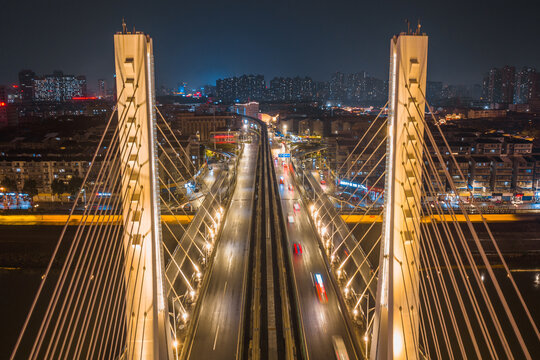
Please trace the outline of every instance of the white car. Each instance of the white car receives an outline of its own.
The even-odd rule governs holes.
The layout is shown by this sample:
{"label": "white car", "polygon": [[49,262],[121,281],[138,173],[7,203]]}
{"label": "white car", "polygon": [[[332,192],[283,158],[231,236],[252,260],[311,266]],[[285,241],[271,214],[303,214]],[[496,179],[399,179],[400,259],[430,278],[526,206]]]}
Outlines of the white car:
{"label": "white car", "polygon": [[293,207],[295,211],[299,211],[300,209],[300,207],[298,203],[294,203]]}
{"label": "white car", "polygon": [[291,214],[289,215],[288,216],[288,222],[292,224],[293,222],[294,224],[294,218]]}
{"label": "white car", "polygon": [[332,336],[332,340],[336,357],[337,360],[349,360],[348,354],[347,353],[345,344],[341,336]]}

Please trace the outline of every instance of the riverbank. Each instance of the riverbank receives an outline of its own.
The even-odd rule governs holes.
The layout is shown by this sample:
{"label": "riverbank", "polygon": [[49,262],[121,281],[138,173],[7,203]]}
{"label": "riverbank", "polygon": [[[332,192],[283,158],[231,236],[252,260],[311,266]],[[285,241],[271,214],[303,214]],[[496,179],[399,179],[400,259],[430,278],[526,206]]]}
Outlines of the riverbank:
{"label": "riverbank", "polygon": [[[0,225],[29,226],[41,226],[45,225],[54,226],[62,226],[67,223],[70,225],[78,225],[82,222],[89,224],[104,224],[117,225],[122,223],[122,215],[90,215],[74,214],[70,216],[66,214],[14,214],[12,215],[0,215]],[[162,221],[169,223],[176,223],[187,224],[193,219],[193,215],[162,215]]]}
{"label": "riverbank", "polygon": [[[116,225],[122,222],[122,215],[113,215],[85,216],[81,214],[75,214],[70,216],[67,214],[2,214],[0,217],[0,225],[29,226],[41,226],[45,225],[56,226],[62,226],[67,222],[71,225],[77,225],[83,222],[90,224],[112,224]],[[479,223],[483,222],[483,218],[489,223],[523,222],[540,221],[540,214],[487,214],[483,215],[473,214],[468,216],[469,220],[474,223]],[[341,215],[345,222],[350,224],[359,223],[365,223],[382,222],[382,217],[377,215],[363,215],[353,214],[347,215]],[[447,215],[428,217],[423,218],[421,222],[450,222],[455,220],[458,222],[466,222],[465,215],[457,214],[453,216]],[[176,223],[187,224],[193,219],[193,215],[178,215],[162,215],[162,220],[167,223]]]}

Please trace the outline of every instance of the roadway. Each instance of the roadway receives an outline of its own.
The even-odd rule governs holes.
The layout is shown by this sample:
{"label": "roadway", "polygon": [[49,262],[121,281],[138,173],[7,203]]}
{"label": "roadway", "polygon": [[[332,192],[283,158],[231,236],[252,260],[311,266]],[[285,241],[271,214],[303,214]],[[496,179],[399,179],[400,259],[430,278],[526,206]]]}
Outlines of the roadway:
{"label": "roadway", "polygon": [[194,327],[193,339],[187,352],[187,357],[191,359],[236,359],[241,331],[242,310],[244,299],[244,280],[245,266],[248,256],[248,247],[253,210],[253,201],[258,150],[259,146],[257,140],[250,144],[246,144],[239,163],[237,183],[228,211],[225,217],[220,239],[215,250],[215,256],[206,290],[201,300],[200,314]]}
{"label": "roadway", "polygon": [[[303,251],[302,255],[293,255],[293,265],[299,297],[300,309],[302,317],[304,334],[309,359],[331,359],[335,358],[332,341],[332,336],[337,335],[343,337],[350,359],[355,359],[351,336],[346,328],[344,315],[338,301],[337,295],[330,281],[326,267],[323,254],[319,246],[316,233],[311,225],[308,212],[301,200],[290,170],[283,167],[280,158],[276,167],[276,177],[284,176],[284,185],[278,185],[287,231],[290,253],[295,242],[301,244]],[[325,304],[319,302],[312,278],[314,273],[320,273],[323,278],[329,302]],[[273,159],[281,150],[278,146],[273,146]],[[287,218],[290,214],[294,217],[294,223],[289,223]],[[298,211],[294,211],[294,203],[300,206]],[[290,183],[293,187],[292,191],[288,189]]]}

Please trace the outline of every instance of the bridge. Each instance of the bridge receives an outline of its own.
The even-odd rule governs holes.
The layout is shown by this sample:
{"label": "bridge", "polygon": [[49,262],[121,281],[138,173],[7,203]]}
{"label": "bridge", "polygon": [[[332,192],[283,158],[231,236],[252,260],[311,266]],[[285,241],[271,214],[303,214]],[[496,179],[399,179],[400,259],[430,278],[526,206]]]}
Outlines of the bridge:
{"label": "bridge", "polygon": [[[214,168],[212,176],[200,181],[201,171],[193,164],[178,139],[178,133],[163,116],[155,99],[153,41],[147,34],[123,32],[114,35],[117,101],[83,184],[89,194],[82,215],[76,211],[82,200],[78,195],[9,359],[392,359],[533,358],[539,351],[540,333],[482,213],[470,215],[467,206],[458,200],[427,201],[438,196],[434,185],[448,183],[457,195],[457,188],[439,151],[435,157],[423,155],[439,141],[449,148],[436,119],[426,114],[427,36],[419,31],[399,34],[391,39],[388,116],[378,115],[360,137],[354,150],[323,182],[307,158],[310,152],[292,152],[290,141],[275,136],[272,127],[257,119],[239,116],[243,138],[234,155]],[[199,181],[202,185],[196,212],[188,213],[185,207],[185,184]],[[498,257],[489,259],[477,233],[482,227]],[[292,153],[292,158],[280,158],[279,153]],[[373,194],[372,188],[384,189]]]}

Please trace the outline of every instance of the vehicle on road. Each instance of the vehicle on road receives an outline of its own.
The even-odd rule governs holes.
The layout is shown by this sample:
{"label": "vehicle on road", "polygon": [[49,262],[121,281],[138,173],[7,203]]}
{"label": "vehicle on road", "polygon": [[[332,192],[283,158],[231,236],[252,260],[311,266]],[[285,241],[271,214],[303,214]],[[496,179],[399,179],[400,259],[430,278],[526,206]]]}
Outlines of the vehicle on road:
{"label": "vehicle on road", "polygon": [[279,180],[279,184],[284,184],[284,178],[282,175]]}
{"label": "vehicle on road", "polygon": [[326,181],[325,180],[321,180],[320,183],[322,185],[326,185]]}
{"label": "vehicle on road", "polygon": [[293,189],[293,188],[292,184],[289,184],[288,189],[290,191],[294,190]]}
{"label": "vehicle on road", "polygon": [[341,336],[334,335],[333,337],[332,335],[332,341],[336,357],[337,360],[349,360],[349,359],[343,339]]}
{"label": "vehicle on road", "polygon": [[314,276],[314,282],[317,293],[318,298],[321,303],[327,303],[328,301],[327,295],[323,281],[322,275],[319,273],[315,273]]}
{"label": "vehicle on road", "polygon": [[293,207],[295,211],[299,211],[300,209],[300,207],[298,203],[294,203]]}
{"label": "vehicle on road", "polygon": [[294,243],[293,246],[293,251],[295,255],[301,255],[303,251],[302,248],[301,244],[297,243]]}
{"label": "vehicle on road", "polygon": [[290,224],[294,223],[294,218],[292,214],[289,214],[288,217],[288,221]]}

